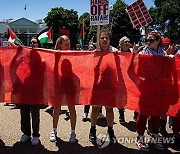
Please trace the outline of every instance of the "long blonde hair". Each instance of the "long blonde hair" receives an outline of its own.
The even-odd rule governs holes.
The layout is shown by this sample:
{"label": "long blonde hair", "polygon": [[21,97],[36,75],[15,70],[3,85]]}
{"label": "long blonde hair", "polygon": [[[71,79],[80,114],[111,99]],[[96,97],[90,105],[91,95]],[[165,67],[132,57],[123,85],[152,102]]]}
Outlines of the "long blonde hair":
{"label": "long blonde hair", "polygon": [[55,48],[53,49],[57,50],[60,49],[58,50],[63,50],[58,46],[61,45],[64,40],[69,40],[68,36],[64,35],[60,36],[56,41]]}

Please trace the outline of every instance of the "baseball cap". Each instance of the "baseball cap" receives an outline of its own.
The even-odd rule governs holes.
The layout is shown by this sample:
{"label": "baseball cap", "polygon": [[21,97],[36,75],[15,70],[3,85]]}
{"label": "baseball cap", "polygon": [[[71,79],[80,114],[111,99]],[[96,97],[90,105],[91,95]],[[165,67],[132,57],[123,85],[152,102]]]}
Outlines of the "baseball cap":
{"label": "baseball cap", "polygon": [[171,40],[167,37],[165,38],[163,38],[162,41],[163,44],[171,44]]}
{"label": "baseball cap", "polygon": [[119,41],[119,45],[123,45],[121,44],[126,40],[131,40],[126,36],[122,37]]}

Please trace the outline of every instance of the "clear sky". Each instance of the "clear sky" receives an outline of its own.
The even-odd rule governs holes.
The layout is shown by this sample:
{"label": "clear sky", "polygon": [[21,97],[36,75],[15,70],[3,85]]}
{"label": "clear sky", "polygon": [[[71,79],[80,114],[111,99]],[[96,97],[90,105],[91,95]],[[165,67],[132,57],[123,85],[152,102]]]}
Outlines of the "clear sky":
{"label": "clear sky", "polygon": [[[83,14],[85,12],[89,12],[90,6],[90,0],[1,0],[0,5],[0,21],[2,21],[2,19],[7,19],[11,18],[18,19],[22,17],[29,18],[27,19],[33,20],[42,19],[47,16],[47,13],[51,11],[51,8],[60,7],[62,7],[68,9],[73,9],[78,12],[78,14],[79,16]],[[149,8],[154,5],[153,0],[144,0],[145,5]],[[136,1],[134,0],[124,0],[125,3],[129,5]],[[109,0],[110,2],[110,4],[114,4],[117,1],[115,0]],[[24,7],[26,4],[26,12],[24,8]]]}

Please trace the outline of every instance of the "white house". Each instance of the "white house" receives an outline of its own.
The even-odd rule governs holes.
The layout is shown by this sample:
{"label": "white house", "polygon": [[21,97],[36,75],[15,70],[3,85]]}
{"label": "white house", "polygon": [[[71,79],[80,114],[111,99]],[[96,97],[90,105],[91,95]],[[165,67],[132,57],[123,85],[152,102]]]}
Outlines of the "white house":
{"label": "white house", "polygon": [[23,17],[24,18],[22,18],[15,20],[10,20],[5,22],[1,22],[0,25],[0,33],[2,36],[3,40],[7,40],[9,38],[6,38],[7,36],[8,27],[10,27],[17,36],[24,44],[24,45],[28,45],[29,41],[30,41],[31,37],[33,37],[37,36],[37,34],[46,28],[47,28],[46,24],[41,21],[43,20],[36,20],[39,22],[32,21]]}

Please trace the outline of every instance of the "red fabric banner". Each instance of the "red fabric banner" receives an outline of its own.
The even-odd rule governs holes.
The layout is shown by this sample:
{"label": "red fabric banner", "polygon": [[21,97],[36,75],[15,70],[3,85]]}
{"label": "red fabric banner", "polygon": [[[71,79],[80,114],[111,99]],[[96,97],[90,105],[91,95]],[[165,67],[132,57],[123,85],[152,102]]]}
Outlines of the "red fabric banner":
{"label": "red fabric banner", "polygon": [[95,105],[100,105],[123,108],[124,107],[141,113],[147,115],[165,115],[165,114],[173,116],[180,115],[180,101],[179,97],[180,91],[180,55],[176,55],[174,59],[167,58],[169,57],[146,55],[139,55],[131,53],[92,52],[86,51],[76,51],[58,52],[53,50],[41,49],[35,49],[19,47],[0,47],[0,102],[9,102],[21,104],[47,104],[55,106],[66,105],[86,104]]}

